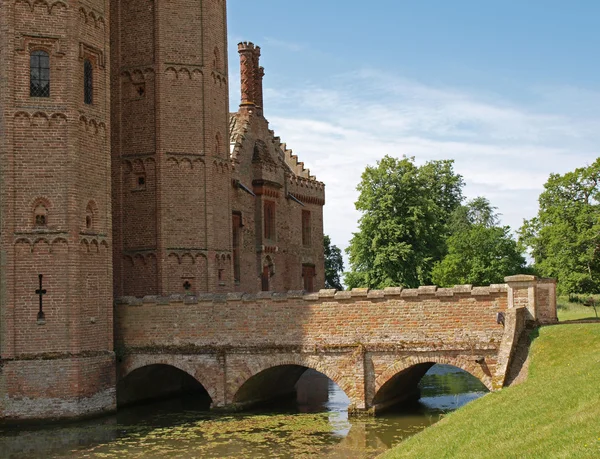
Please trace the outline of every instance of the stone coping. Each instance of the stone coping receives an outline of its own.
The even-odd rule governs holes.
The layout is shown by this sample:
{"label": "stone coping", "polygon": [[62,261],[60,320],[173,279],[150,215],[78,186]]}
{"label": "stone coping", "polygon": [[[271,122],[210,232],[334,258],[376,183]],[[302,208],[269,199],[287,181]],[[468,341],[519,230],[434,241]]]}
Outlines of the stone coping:
{"label": "stone coping", "polygon": [[123,305],[135,305],[152,304],[167,305],[173,303],[196,304],[207,303],[252,302],[264,300],[270,300],[274,302],[284,302],[291,299],[301,299],[308,302],[320,302],[324,303],[334,301],[354,300],[401,299],[441,297],[452,297],[456,295],[488,296],[494,294],[507,293],[509,287],[505,284],[494,284],[484,287],[474,287],[470,285],[460,285],[449,288],[440,288],[436,286],[424,286],[414,289],[407,289],[400,287],[389,287],[382,290],[372,290],[364,288],[357,288],[346,291],[341,291],[324,289],[314,293],[309,293],[304,291],[272,292],[260,292],[252,294],[238,292],[228,293],[215,293],[196,295],[186,295],[178,294],[167,296],[146,296],[142,298],[130,297],[121,297],[116,300],[116,304]]}

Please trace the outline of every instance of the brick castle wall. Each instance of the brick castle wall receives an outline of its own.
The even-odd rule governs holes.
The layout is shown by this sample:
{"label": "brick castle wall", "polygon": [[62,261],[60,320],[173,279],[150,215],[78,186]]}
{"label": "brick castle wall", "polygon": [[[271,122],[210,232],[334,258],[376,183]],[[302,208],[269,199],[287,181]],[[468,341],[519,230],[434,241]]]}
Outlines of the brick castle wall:
{"label": "brick castle wall", "polygon": [[[114,375],[112,304],[112,291],[109,73],[110,38],[108,0],[91,0],[84,3],[72,0],[64,2],[0,2],[0,9],[0,189],[0,370],[0,418],[68,416],[114,408]],[[30,61],[32,53],[44,52],[48,59],[49,90],[47,94],[30,94]],[[84,100],[84,64],[91,65],[93,84],[90,104]],[[36,293],[41,273],[45,292],[43,300],[44,320],[37,320],[39,299]]]}
{"label": "brick castle wall", "polygon": [[[116,344],[119,356],[118,374],[121,382],[134,371],[158,364],[173,366],[196,378],[207,390],[215,406],[250,403],[261,397],[292,391],[293,385],[284,386],[279,373],[293,379],[297,366],[311,368],[323,373],[339,385],[350,398],[353,407],[362,410],[380,407],[399,396],[412,395],[420,378],[412,373],[424,373],[433,363],[446,363],[469,371],[491,389],[495,384],[499,350],[506,345],[506,330],[497,320],[498,312],[508,312],[507,285],[495,285],[484,288],[461,286],[450,289],[423,287],[416,289],[391,288],[380,291],[361,289],[345,292],[323,290],[318,293],[289,292],[285,294],[262,293],[250,295],[240,294],[133,298],[122,298],[116,306]],[[504,359],[510,361],[512,349],[510,345]],[[412,377],[395,377],[404,372]]]}
{"label": "brick castle wall", "polygon": [[419,289],[388,289],[381,291],[354,290],[350,292],[323,291],[307,295],[301,293],[244,295],[232,294],[217,297],[211,296],[168,298],[123,299],[116,309],[117,324],[116,343],[132,348],[182,346],[302,346],[370,344],[388,344],[455,349],[466,344],[494,348],[499,345],[503,332],[502,325],[497,324],[496,314],[507,309],[506,285],[481,288],[469,288],[439,289],[435,287],[423,287]]}
{"label": "brick castle wall", "polygon": [[115,291],[117,296],[184,293],[188,289],[193,292],[233,291],[231,256],[231,214],[230,203],[231,175],[228,150],[228,85],[226,19],[226,2],[216,0],[165,2],[158,3],[150,0],[132,0],[125,2],[113,2],[112,106],[113,116],[112,154],[113,158]]}

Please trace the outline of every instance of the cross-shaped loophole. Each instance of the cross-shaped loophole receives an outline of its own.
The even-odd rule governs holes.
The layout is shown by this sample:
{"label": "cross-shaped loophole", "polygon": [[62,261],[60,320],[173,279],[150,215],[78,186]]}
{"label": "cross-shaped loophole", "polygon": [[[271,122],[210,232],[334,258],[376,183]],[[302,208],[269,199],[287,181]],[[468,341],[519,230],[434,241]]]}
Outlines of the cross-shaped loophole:
{"label": "cross-shaped loophole", "polygon": [[38,277],[39,281],[39,287],[35,292],[35,294],[39,296],[39,310],[37,318],[40,322],[41,321],[45,319],[45,315],[43,311],[43,296],[47,294],[47,290],[43,288],[42,284],[43,282],[43,275],[39,273]]}

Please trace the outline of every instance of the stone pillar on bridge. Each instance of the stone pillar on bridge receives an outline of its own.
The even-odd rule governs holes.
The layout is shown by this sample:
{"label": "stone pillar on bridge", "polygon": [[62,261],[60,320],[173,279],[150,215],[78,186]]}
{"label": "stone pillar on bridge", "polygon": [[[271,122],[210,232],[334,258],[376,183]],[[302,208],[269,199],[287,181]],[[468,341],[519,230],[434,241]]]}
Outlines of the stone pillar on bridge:
{"label": "stone pillar on bridge", "polygon": [[518,308],[522,307],[526,308],[526,320],[541,325],[556,323],[558,321],[557,317],[556,298],[556,280],[552,279],[541,279],[532,275],[516,275],[504,278],[508,286],[508,309]]}
{"label": "stone pillar on bridge", "polygon": [[556,279],[541,279],[531,275],[516,275],[504,278],[508,287],[507,308],[504,318],[504,334],[498,352],[496,371],[492,383],[494,390],[498,390],[505,386],[517,348],[523,340],[521,335],[531,326],[552,324],[557,322],[556,295]]}

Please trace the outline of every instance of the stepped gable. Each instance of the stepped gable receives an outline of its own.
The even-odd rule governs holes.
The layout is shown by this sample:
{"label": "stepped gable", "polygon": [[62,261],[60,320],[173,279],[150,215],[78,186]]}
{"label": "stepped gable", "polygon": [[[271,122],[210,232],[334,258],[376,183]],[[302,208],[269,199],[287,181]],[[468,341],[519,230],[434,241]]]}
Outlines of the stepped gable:
{"label": "stepped gable", "polygon": [[[290,180],[297,184],[302,184],[301,186],[320,190],[324,190],[324,183],[317,180],[315,176],[311,175],[310,171],[292,150],[288,148],[286,143],[282,142],[280,137],[276,136],[273,130],[269,130],[269,139],[264,139],[273,144],[280,160],[280,164],[290,175]],[[229,124],[230,150],[230,157],[233,162],[237,162],[247,133],[251,130],[251,119],[245,111],[230,113]]]}
{"label": "stepped gable", "polygon": [[237,160],[245,135],[249,131],[250,124],[248,119],[241,119],[240,113],[230,113],[229,122],[230,151],[230,156],[233,161]]}

